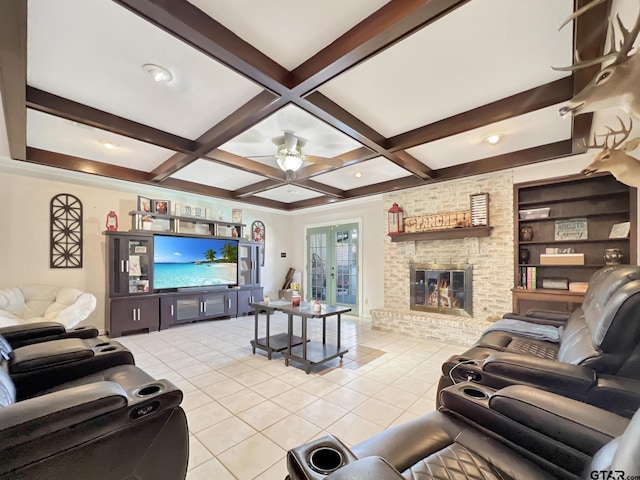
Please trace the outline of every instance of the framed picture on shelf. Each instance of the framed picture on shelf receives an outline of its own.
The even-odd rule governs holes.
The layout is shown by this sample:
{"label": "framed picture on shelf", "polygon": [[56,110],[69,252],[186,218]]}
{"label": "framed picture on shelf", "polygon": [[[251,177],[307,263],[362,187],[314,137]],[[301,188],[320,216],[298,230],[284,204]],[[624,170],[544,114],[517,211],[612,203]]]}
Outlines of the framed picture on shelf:
{"label": "framed picture on shelf", "polygon": [[630,231],[630,222],[621,222],[623,223],[614,224],[611,229],[609,236],[609,238],[628,238]]}
{"label": "framed picture on shelf", "polygon": [[190,216],[192,215],[192,211],[191,206],[186,206],[188,205],[184,206],[182,210],[182,214],[186,216]]}
{"label": "framed picture on shelf", "polygon": [[152,203],[152,199],[138,195],[137,205],[137,209],[138,211],[151,213]]}
{"label": "framed picture on shelf", "polygon": [[200,207],[194,207],[192,210],[194,214],[194,216],[198,217],[202,217],[203,215],[203,209]]}
{"label": "framed picture on shelf", "polygon": [[232,222],[235,223],[241,223],[242,221],[242,209],[234,208],[232,210]]}
{"label": "framed picture on shelf", "polygon": [[168,200],[153,200],[153,213],[162,214],[169,214],[170,210],[170,201]]}

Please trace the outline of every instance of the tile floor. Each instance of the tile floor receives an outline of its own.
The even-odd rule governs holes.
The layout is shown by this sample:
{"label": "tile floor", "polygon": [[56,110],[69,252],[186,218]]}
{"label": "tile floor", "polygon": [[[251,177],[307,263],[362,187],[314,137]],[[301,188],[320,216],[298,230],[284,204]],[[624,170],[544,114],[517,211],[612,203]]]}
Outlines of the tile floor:
{"label": "tile floor", "polygon": [[[342,344],[350,349],[340,365],[339,359],[317,366],[308,375],[296,362],[286,367],[281,354],[275,354],[270,361],[260,349],[254,355],[249,342],[254,336],[254,316],[235,319],[200,322],[152,333],[117,338],[135,353],[136,364],[153,376],[170,380],[184,391],[183,407],[187,414],[190,433],[190,454],[187,480],[216,480],[239,479],[283,480],[286,473],[285,451],[317,437],[333,434],[349,445],[353,445],[390,426],[410,420],[435,408],[435,393],[443,361],[465,349],[459,346],[372,330],[370,321],[354,317],[342,317]],[[286,316],[277,312],[272,318],[271,333],[286,331]],[[321,322],[309,323],[309,338],[321,338]],[[327,342],[335,343],[335,319],[327,321]],[[260,336],[264,336],[262,319]]]}

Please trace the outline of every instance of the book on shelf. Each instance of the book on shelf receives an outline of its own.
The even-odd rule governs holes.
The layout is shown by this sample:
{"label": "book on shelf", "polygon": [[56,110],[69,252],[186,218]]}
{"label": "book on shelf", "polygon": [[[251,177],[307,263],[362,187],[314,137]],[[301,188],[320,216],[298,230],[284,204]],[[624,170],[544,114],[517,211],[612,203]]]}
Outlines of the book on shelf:
{"label": "book on shelf", "polygon": [[537,267],[519,267],[519,280],[520,286],[526,289],[535,289],[537,280]]}

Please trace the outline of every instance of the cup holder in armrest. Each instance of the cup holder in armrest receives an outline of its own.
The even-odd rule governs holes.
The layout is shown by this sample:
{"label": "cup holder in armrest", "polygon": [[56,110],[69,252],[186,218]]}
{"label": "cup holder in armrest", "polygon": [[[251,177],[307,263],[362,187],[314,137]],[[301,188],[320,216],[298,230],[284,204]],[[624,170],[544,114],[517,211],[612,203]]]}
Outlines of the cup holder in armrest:
{"label": "cup holder in armrest", "polygon": [[315,471],[322,474],[327,475],[344,465],[344,458],[341,452],[331,447],[324,446],[314,450],[309,454],[308,461],[310,467]]}
{"label": "cup holder in armrest", "polygon": [[110,347],[102,348],[98,351],[100,352],[109,352],[117,350],[118,349],[114,346],[108,346]]}
{"label": "cup holder in armrest", "polygon": [[479,389],[471,387],[466,387],[462,389],[463,394],[476,399],[487,399],[488,397],[487,393]]}
{"label": "cup holder in armrest", "polygon": [[163,388],[163,386],[159,384],[152,384],[145,386],[136,391],[134,394],[139,397],[145,397],[156,394],[156,393],[160,392]]}
{"label": "cup holder in armrest", "polygon": [[96,344],[94,348],[105,347],[111,344],[109,343],[111,342],[104,342]]}

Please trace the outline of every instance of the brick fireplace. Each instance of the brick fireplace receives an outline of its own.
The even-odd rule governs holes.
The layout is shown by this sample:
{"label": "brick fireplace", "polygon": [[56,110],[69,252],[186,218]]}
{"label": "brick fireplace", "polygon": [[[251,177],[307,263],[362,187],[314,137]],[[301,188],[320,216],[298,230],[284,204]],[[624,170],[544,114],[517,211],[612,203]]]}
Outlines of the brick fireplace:
{"label": "brick fireplace", "polygon": [[[468,209],[469,195],[487,191],[490,196],[490,219],[493,230],[490,237],[421,241],[393,242],[387,237],[384,244],[384,306],[371,310],[373,328],[381,330],[467,346],[477,340],[479,333],[489,326],[488,317],[501,316],[505,313],[511,311],[513,279],[514,246],[513,239],[513,180],[511,171],[477,176],[384,194],[384,214],[386,224],[386,211],[395,201],[403,208],[406,216],[424,215]],[[472,265],[472,278],[469,298],[464,301],[464,315],[455,314],[450,310],[411,309],[411,299],[415,293],[415,281],[411,275],[411,265]]]}

